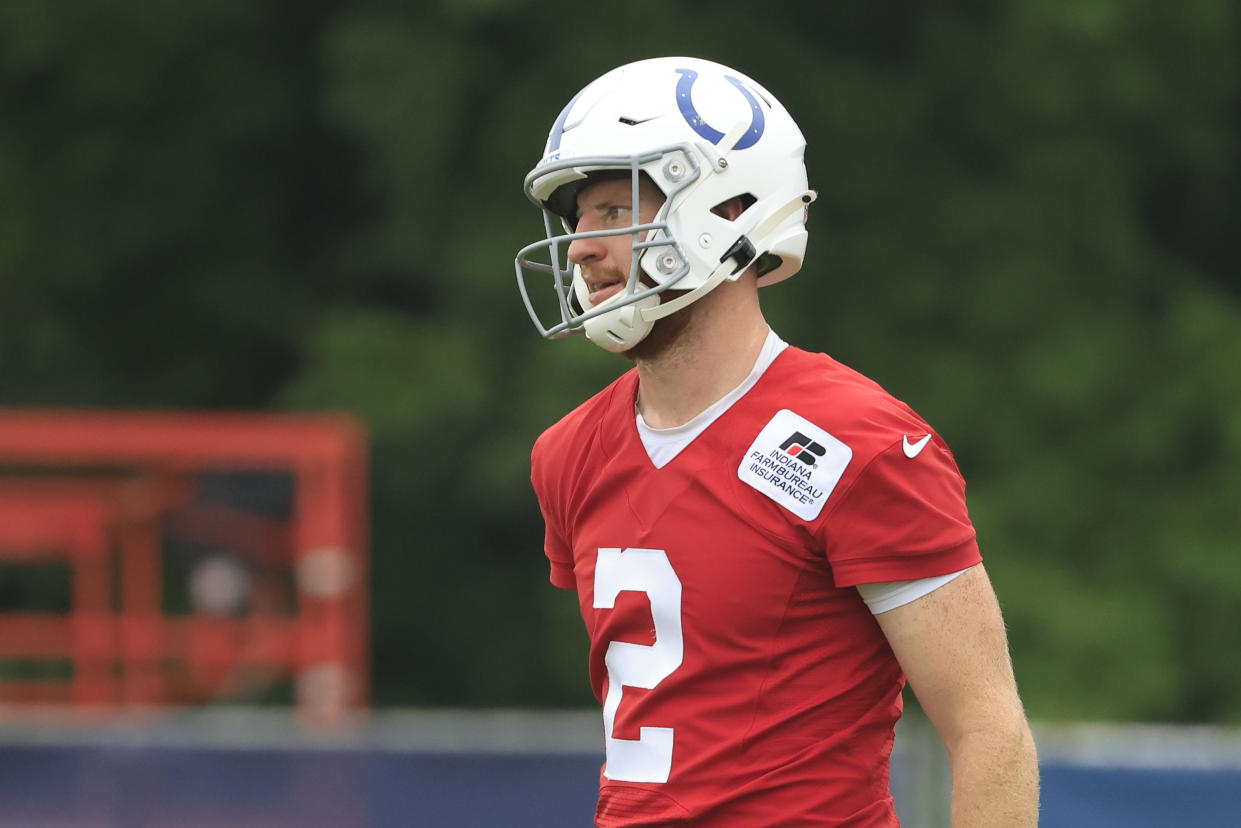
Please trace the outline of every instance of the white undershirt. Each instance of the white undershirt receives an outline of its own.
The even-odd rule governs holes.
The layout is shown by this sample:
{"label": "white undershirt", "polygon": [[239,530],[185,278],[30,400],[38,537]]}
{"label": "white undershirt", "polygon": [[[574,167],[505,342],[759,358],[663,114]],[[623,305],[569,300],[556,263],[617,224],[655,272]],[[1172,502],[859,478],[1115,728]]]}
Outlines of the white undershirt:
{"label": "white undershirt", "polygon": [[[640,438],[653,465],[657,468],[663,468],[753,387],[780,353],[789,345],[770,329],[751,373],[738,386],[684,424],[657,430],[646,423],[635,403],[636,424]],[[863,584],[856,587],[872,613],[876,614],[897,608],[931,592],[961,575],[963,571],[950,574],[910,581]]]}
{"label": "white undershirt", "polygon": [[962,570],[957,572],[915,580],[906,581],[859,584],[856,588],[872,613],[879,614],[907,604],[933,591],[957,578],[968,570]]}

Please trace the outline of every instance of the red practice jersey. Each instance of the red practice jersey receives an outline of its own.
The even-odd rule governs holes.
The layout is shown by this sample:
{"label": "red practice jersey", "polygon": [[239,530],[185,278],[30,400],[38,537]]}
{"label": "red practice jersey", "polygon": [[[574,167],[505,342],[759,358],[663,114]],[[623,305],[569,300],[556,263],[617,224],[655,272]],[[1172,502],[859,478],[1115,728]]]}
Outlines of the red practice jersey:
{"label": "red practice jersey", "polygon": [[964,482],[947,447],[914,412],[869,380],[826,356],[788,347],[775,359],[755,385],[661,469],[654,467],[640,439],[635,420],[636,371],[628,372],[544,433],[533,448],[532,479],[546,523],[545,548],[555,586],[576,590],[590,642],[590,682],[603,708],[606,748],[596,820],[599,827],[689,825],[705,828],[844,826],[863,828],[896,825],[887,770],[904,679],[885,638],[854,586],[859,584],[911,580],[957,572],[981,561],[964,498]]}

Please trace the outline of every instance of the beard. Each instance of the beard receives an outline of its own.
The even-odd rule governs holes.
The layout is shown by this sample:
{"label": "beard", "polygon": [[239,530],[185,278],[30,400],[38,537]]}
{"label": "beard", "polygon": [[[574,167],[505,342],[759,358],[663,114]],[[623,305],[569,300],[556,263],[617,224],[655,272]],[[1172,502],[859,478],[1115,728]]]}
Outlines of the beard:
{"label": "beard", "polygon": [[[694,302],[664,318],[657,320],[653,325],[650,333],[632,348],[621,354],[634,362],[649,362],[664,357],[674,352],[690,338],[700,302]],[[668,300],[687,293],[687,291],[664,291],[663,296]]]}

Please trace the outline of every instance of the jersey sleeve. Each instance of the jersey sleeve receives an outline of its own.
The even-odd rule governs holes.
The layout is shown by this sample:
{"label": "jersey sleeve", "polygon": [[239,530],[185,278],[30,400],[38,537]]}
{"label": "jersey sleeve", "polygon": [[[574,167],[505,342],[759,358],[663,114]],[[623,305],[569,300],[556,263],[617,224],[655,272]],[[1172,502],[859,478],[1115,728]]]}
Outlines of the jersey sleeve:
{"label": "jersey sleeve", "polygon": [[553,478],[541,439],[535,445],[531,458],[531,480],[545,525],[544,542],[544,552],[548,559],[550,568],[549,579],[552,584],[563,589],[576,589],[576,583],[573,570],[572,548],[555,499],[555,491],[551,483]]}
{"label": "jersey sleeve", "polygon": [[868,583],[916,580],[960,571],[982,561],[966,506],[964,481],[949,451],[936,434],[925,448],[909,458],[900,440],[875,456],[821,520],[818,531],[838,588]]}

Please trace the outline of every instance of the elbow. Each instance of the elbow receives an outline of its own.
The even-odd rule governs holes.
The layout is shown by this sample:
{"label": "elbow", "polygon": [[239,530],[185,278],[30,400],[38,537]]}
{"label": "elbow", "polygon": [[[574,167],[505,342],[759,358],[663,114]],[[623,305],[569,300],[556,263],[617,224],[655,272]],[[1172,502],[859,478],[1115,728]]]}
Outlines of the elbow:
{"label": "elbow", "polygon": [[992,757],[992,761],[1000,761],[1037,768],[1037,748],[1027,720],[1022,710],[1018,708],[1004,715],[991,715],[982,720],[968,723],[941,734],[951,762],[955,765],[958,757],[964,755],[969,756],[984,755]]}

